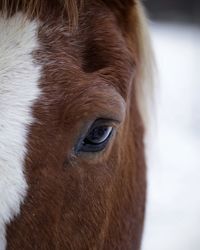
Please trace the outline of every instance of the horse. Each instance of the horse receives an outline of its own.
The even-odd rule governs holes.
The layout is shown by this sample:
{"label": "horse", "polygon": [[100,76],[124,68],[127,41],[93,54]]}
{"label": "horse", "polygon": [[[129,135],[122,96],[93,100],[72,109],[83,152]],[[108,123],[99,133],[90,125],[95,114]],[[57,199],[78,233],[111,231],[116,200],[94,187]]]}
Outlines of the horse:
{"label": "horse", "polygon": [[144,138],[146,133],[149,114],[148,110],[152,87],[151,80],[152,63],[151,46],[145,12],[139,0],[25,0],[0,0],[0,7],[0,250],[29,250],[72,249],[139,250],[141,246],[144,223],[146,196],[146,167]]}

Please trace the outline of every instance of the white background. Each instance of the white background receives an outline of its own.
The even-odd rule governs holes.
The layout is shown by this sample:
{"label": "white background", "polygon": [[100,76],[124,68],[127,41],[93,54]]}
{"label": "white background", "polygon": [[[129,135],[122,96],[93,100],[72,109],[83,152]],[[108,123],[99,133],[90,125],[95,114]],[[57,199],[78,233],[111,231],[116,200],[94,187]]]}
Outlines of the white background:
{"label": "white background", "polygon": [[156,84],[156,112],[154,134],[150,141],[148,141],[148,196],[146,222],[142,250],[200,250],[200,29],[194,26],[173,24],[159,24],[153,23],[151,29],[159,76]]}

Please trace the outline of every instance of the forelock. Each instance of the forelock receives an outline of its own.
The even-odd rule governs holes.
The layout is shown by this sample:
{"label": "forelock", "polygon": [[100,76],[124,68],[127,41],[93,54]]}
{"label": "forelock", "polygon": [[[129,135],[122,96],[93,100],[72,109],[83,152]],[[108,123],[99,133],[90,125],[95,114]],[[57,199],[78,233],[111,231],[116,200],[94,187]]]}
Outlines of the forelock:
{"label": "forelock", "polygon": [[61,11],[61,14],[66,14],[68,17],[69,24],[72,26],[76,26],[78,24],[79,10],[82,6],[83,0],[55,0],[51,1],[45,0],[1,0],[0,3],[0,10],[7,15],[10,16],[14,13],[18,11],[23,11],[29,18],[39,17],[43,11],[44,10],[48,7],[55,5],[58,6]]}

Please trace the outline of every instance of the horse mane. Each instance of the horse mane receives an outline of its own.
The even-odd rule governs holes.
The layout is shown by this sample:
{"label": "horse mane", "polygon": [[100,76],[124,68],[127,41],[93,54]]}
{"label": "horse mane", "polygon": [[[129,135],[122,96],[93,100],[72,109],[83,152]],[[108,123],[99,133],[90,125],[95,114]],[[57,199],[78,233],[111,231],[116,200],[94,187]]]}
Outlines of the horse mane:
{"label": "horse mane", "polygon": [[135,31],[130,32],[130,37],[131,35],[132,43],[136,39],[138,55],[138,61],[139,59],[138,66],[138,76],[136,86],[136,96],[139,109],[140,113],[145,129],[147,133],[151,131],[152,114],[154,110],[154,99],[155,81],[154,77],[156,68],[155,65],[155,61],[154,54],[152,48],[152,44],[149,31],[147,15],[144,8],[139,0],[137,0],[134,12],[131,16],[132,20],[131,19],[132,26]]}
{"label": "horse mane", "polygon": [[[0,9],[9,16],[11,15],[19,10],[25,12],[27,16],[31,18],[40,16],[43,10],[47,6],[51,4],[50,2],[48,4],[48,0],[1,0],[0,3]],[[83,0],[78,0],[80,1],[74,0],[53,0],[55,1],[50,1],[54,4],[56,4],[59,6],[63,13],[66,13],[68,17],[68,21],[71,27],[77,26],[78,22],[79,12],[79,8],[81,8]]]}

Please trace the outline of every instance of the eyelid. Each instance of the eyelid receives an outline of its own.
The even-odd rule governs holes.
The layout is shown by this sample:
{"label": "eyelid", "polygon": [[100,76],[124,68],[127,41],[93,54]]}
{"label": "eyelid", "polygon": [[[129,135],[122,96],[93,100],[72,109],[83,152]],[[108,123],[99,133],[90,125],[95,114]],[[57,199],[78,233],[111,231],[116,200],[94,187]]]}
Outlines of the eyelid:
{"label": "eyelid", "polygon": [[95,120],[91,127],[89,127],[88,132],[95,128],[95,127],[100,126],[108,126],[113,127],[115,128],[116,126],[117,128],[120,123],[119,121],[112,119],[102,118],[98,118],[100,119]]}

